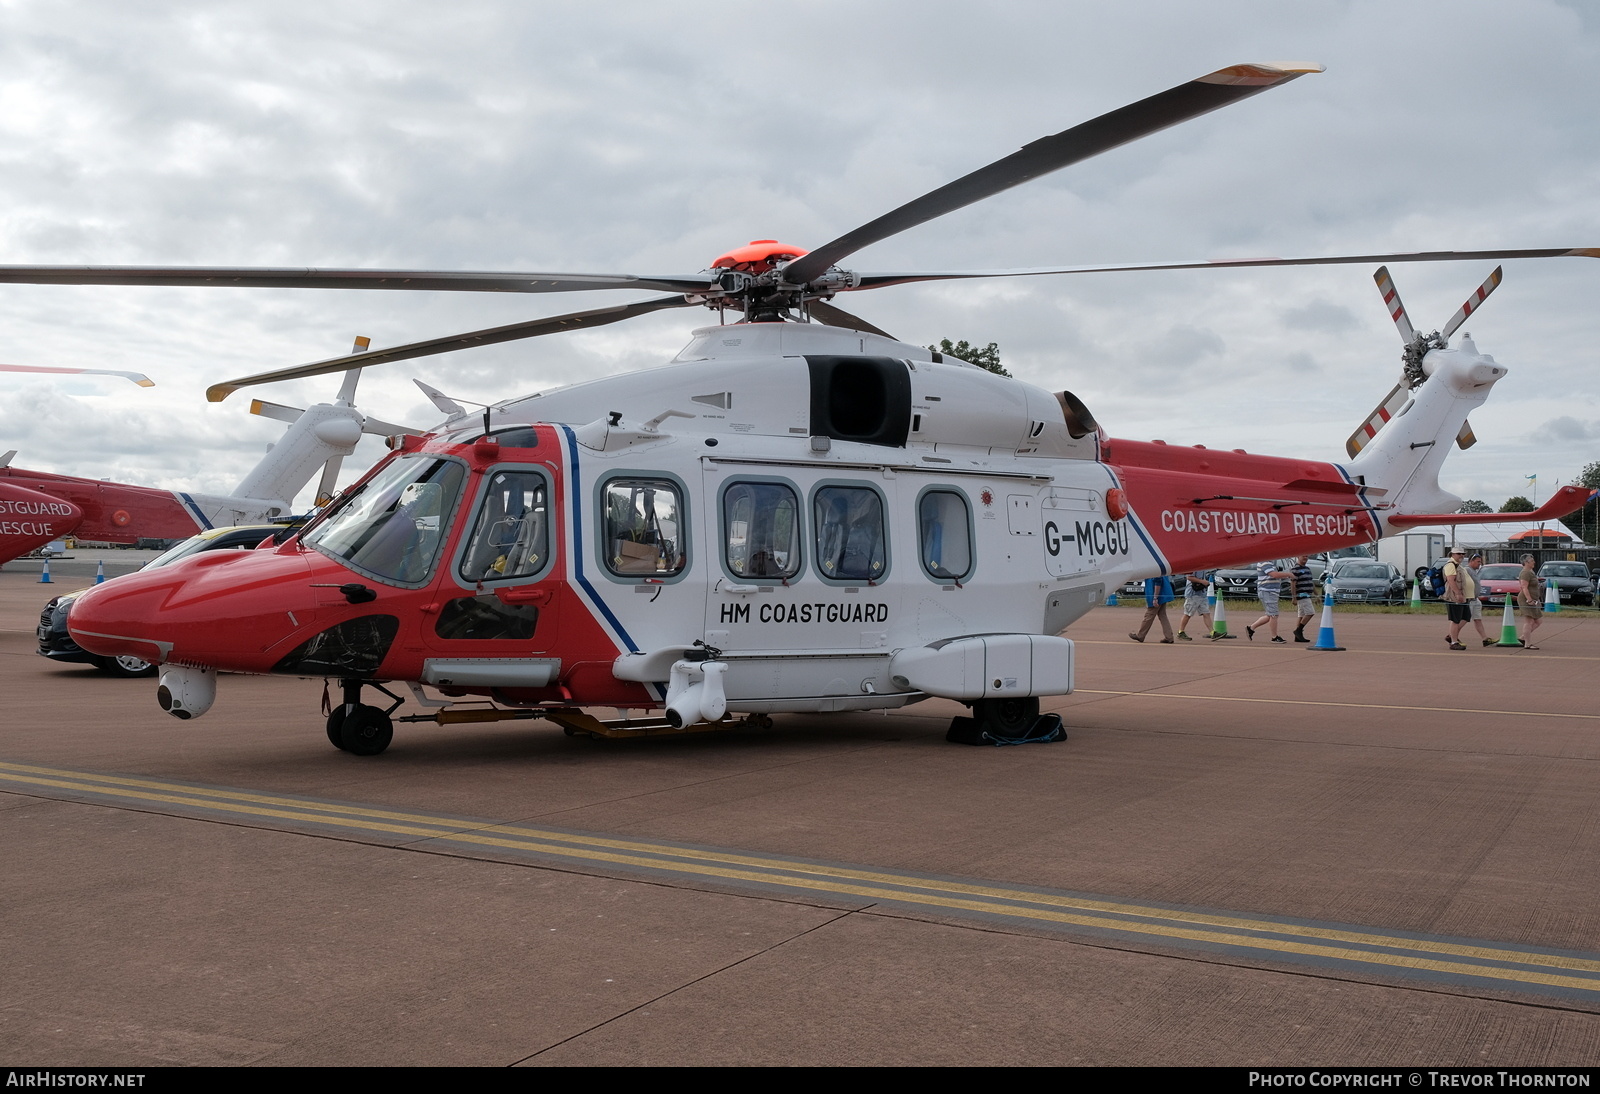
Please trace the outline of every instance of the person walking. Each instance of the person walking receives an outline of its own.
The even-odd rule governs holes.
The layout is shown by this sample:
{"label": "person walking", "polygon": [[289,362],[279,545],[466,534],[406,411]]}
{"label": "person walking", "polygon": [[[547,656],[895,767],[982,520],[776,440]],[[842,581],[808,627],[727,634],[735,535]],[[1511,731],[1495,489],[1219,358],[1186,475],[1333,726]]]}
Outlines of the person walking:
{"label": "person walking", "polygon": [[1208,599],[1208,589],[1213,577],[1213,572],[1195,571],[1186,576],[1184,584],[1184,613],[1180,620],[1176,636],[1181,641],[1193,641],[1186,631],[1187,623],[1193,618],[1198,618],[1202,621],[1207,637],[1214,640],[1222,636],[1213,633],[1212,616]]}
{"label": "person walking", "polygon": [[1469,600],[1469,605],[1471,621],[1484,647],[1495,645],[1497,640],[1488,636],[1482,617],[1482,586],[1479,573],[1483,564],[1483,555],[1474,553],[1468,560],[1467,565],[1477,593]]}
{"label": "person walking", "polygon": [[1522,617],[1523,629],[1519,639],[1523,648],[1535,650],[1539,648],[1530,640],[1542,621],[1544,599],[1541,580],[1537,577],[1535,556],[1525,553],[1521,558],[1522,568],[1519,574],[1519,585],[1518,596],[1520,613]]}
{"label": "person walking", "polygon": [[1257,563],[1257,592],[1263,606],[1263,615],[1246,628],[1247,638],[1253,641],[1254,634],[1265,625],[1269,625],[1272,642],[1281,644],[1287,641],[1278,634],[1279,600],[1283,581],[1293,579],[1293,573],[1278,568],[1278,563],[1274,561]]}
{"label": "person walking", "polygon": [[1299,643],[1310,643],[1304,632],[1306,627],[1311,621],[1315,613],[1314,599],[1315,581],[1309,566],[1309,556],[1302,555],[1295,558],[1294,563],[1289,572],[1292,578],[1292,589],[1297,615],[1297,624],[1294,630],[1294,642]]}
{"label": "person walking", "polygon": [[1174,644],[1174,634],[1167,613],[1166,605],[1174,599],[1172,585],[1169,577],[1164,575],[1157,578],[1146,579],[1145,586],[1147,609],[1138,632],[1129,632],[1129,637],[1136,642],[1143,643],[1152,623],[1159,619],[1164,636],[1161,640],[1162,644]]}
{"label": "person walking", "polygon": [[1476,596],[1476,583],[1466,563],[1464,549],[1458,546],[1451,549],[1449,559],[1444,566],[1442,572],[1445,583],[1444,598],[1446,602],[1450,628],[1446,638],[1449,649],[1462,651],[1466,648],[1459,640],[1460,630],[1470,619],[1470,602]]}

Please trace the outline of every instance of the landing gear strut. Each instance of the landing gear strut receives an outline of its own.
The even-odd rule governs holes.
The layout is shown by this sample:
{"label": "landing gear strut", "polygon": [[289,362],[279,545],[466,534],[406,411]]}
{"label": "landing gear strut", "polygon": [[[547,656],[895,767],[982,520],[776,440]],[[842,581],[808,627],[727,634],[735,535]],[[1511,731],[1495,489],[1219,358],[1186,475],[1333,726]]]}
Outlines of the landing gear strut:
{"label": "landing gear strut", "polygon": [[[332,709],[327,719],[326,730],[329,741],[337,748],[361,756],[372,756],[380,754],[390,745],[393,735],[392,712],[404,701],[394,696],[379,684],[357,679],[345,679],[341,683],[345,701]],[[395,701],[386,709],[360,703],[361,689],[365,682]]]}

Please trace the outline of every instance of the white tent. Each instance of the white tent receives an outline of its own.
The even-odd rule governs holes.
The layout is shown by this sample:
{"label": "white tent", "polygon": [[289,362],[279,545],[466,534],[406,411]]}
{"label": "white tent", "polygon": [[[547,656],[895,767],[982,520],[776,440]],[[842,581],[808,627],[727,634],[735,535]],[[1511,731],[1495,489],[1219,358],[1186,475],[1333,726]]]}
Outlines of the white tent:
{"label": "white tent", "polygon": [[1575,545],[1583,545],[1581,539],[1560,520],[1547,520],[1536,524],[1524,521],[1482,524],[1466,524],[1455,526],[1441,524],[1408,528],[1407,532],[1442,534],[1446,547],[1457,545],[1470,549],[1510,549],[1520,545],[1509,538],[1540,526],[1551,534],[1569,536]]}

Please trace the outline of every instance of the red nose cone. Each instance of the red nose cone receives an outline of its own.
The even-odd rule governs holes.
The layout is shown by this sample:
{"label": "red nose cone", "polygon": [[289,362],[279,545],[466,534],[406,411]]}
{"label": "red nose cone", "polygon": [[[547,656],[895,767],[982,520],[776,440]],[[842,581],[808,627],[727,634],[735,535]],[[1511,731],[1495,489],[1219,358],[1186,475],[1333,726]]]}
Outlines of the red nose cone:
{"label": "red nose cone", "polygon": [[104,656],[130,655],[158,663],[174,662],[241,671],[265,672],[282,652],[272,653],[273,647],[316,622],[316,597],[307,561],[301,555],[259,550],[206,552],[162,568],[141,571],[96,586],[73,601],[68,617],[68,629],[74,640],[87,651]]}
{"label": "red nose cone", "polygon": [[71,532],[82,520],[82,511],[71,503],[10,483],[0,482],[0,562],[10,560]]}
{"label": "red nose cone", "polygon": [[771,270],[778,261],[787,261],[808,254],[807,250],[771,240],[756,240],[743,247],[736,248],[719,257],[712,264],[712,268],[724,268],[752,274],[760,274]]}

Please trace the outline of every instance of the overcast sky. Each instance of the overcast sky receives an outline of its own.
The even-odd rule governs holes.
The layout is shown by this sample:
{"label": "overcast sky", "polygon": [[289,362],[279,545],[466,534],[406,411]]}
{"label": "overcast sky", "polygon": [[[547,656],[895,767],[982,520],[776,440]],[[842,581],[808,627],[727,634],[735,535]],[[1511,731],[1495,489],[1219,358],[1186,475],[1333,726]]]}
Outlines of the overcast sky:
{"label": "overcast sky", "polygon": [[[200,4],[0,2],[0,262],[326,266],[647,273],[697,272],[726,249],[762,237],[812,247],[1021,145],[1233,62],[1318,61],[1328,69],[867,248],[848,263],[859,270],[952,269],[1484,247],[1600,246],[1600,7],[1547,0],[1437,2],[828,3],[781,5],[327,2]],[[993,341],[1019,378],[1081,395],[1112,435],[1341,459],[1344,439],[1397,378],[1399,341],[1364,265],[1318,269],[1114,274],[886,289],[839,302],[908,342]],[[247,414],[250,394],[297,405],[332,398],[337,377],[257,389],[208,406],[202,389],[218,379],[338,355],[361,333],[382,346],[652,295],[647,292],[540,296],[230,289],[124,289],[0,286],[0,362],[141,370],[160,386],[0,375],[0,449],[19,448],[18,465],[175,488],[228,492],[283,426]],[[1498,504],[1538,473],[1541,497],[1600,455],[1600,260],[1508,261],[1504,285],[1466,329],[1511,372],[1473,419],[1480,445],[1446,462],[1445,487]],[[410,377],[481,403],[667,361],[712,314],[679,310],[617,326],[386,366],[364,376],[358,402],[382,418],[428,426],[438,419]],[[1395,280],[1418,327],[1441,327],[1493,263],[1395,266]],[[345,467],[348,480],[381,453],[367,446]]]}

